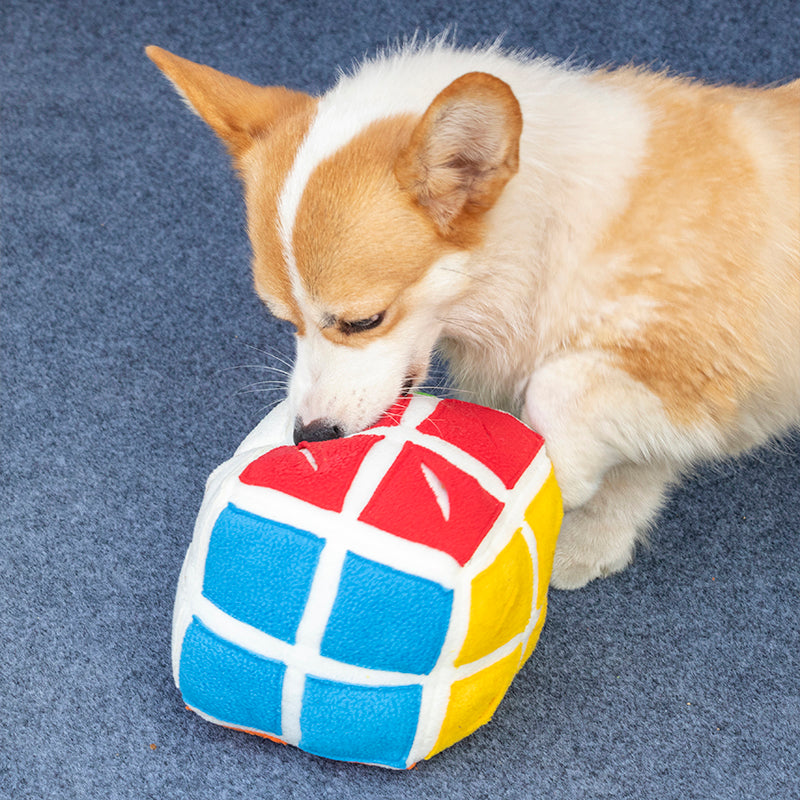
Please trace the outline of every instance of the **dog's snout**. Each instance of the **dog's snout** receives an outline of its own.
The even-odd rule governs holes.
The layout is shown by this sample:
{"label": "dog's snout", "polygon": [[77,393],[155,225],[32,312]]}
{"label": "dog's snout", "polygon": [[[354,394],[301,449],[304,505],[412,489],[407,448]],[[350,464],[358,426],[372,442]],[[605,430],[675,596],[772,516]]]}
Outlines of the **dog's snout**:
{"label": "dog's snout", "polygon": [[317,442],[340,438],[344,435],[344,429],[333,421],[329,419],[317,419],[305,424],[302,421],[300,417],[296,417],[293,439],[296,445],[302,442]]}

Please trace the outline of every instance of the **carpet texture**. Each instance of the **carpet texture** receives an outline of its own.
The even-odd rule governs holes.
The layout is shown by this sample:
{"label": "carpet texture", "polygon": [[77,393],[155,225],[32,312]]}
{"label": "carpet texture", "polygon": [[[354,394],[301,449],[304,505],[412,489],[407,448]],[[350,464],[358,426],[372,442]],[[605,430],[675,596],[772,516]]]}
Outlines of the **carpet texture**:
{"label": "carpet texture", "polygon": [[455,23],[461,44],[485,42],[505,32],[505,43],[580,62],[663,65],[713,81],[772,82],[800,75],[800,9],[796,1],[629,0],[598,3],[587,0],[416,2],[220,0],[214,3],[167,0],[28,2],[4,0],[0,13],[2,272],[0,635],[0,797],[5,798],[424,798],[633,798],[637,800],[785,800],[800,797],[800,440],[793,437],[741,460],[701,471],[674,494],[647,549],[626,573],[573,593],[555,592],[541,642],[490,725],[408,774],[337,763],[208,724],[183,708],[170,676],[169,637],[175,584],[208,472],[227,457],[281,393],[282,371],[293,350],[290,331],[263,311],[251,289],[242,202],[222,148],[203,124],[188,112],[142,51],[151,42],[245,78],[320,92],[332,83],[337,68],[417,30],[435,33]]}

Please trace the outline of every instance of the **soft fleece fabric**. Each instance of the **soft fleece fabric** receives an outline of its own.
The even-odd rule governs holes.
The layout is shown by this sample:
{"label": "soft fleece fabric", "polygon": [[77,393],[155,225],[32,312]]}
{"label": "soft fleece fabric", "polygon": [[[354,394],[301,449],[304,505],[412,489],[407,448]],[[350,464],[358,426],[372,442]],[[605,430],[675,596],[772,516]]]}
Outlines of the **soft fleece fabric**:
{"label": "soft fleece fabric", "polygon": [[405,769],[451,746],[490,720],[519,669],[531,655],[545,620],[547,588],[562,514],[561,498],[541,437],[508,414],[458,400],[419,395],[401,400],[370,430],[348,438],[282,447],[294,427],[281,404],[249,435],[234,457],[211,474],[178,584],[172,630],[173,673],[186,705],[219,724],[250,731],[328,758]]}
{"label": "soft fleece fabric", "polygon": [[170,670],[170,624],[177,577],[207,477],[280,396],[281,371],[292,350],[291,332],[269,317],[252,294],[239,188],[216,139],[181,103],[141,49],[150,42],[248,79],[320,92],[334,81],[335,69],[402,36],[456,24],[459,41],[470,45],[506,31],[505,43],[583,62],[664,65],[714,81],[769,82],[800,76],[800,14],[795,0],[648,0],[503,2],[499,0],[298,2],[149,0],[125,2],[4,0],[0,13],[0,196],[2,204],[0,414],[0,798],[360,798],[471,798],[783,800],[800,796],[800,438],[795,437],[739,461],[701,471],[676,492],[647,548],[628,572],[574,593],[552,592],[547,624],[535,654],[517,678],[492,723],[409,773],[336,763],[209,724],[181,708]]}

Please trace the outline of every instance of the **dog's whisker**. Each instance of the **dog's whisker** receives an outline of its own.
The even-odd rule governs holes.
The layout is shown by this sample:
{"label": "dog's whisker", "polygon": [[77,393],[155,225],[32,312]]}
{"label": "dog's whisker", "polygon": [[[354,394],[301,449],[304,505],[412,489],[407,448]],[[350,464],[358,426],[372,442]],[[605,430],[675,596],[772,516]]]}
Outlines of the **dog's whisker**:
{"label": "dog's whisker", "polygon": [[282,375],[288,378],[291,374],[290,370],[285,369],[281,367],[275,367],[267,365],[251,365],[249,368],[261,371],[270,372],[277,374]]}
{"label": "dog's whisker", "polygon": [[240,388],[240,390],[246,390],[254,387],[269,388],[282,388],[286,385],[284,381],[274,380],[265,380],[261,381],[257,381],[246,385]]}
{"label": "dog's whisker", "polygon": [[240,341],[239,343],[246,348],[277,362],[289,368],[293,367],[290,358],[291,357],[284,356],[279,350],[265,348],[248,342]]}
{"label": "dog's whisker", "polygon": [[[262,387],[247,387],[234,392],[232,396],[236,397],[251,394],[273,394],[276,392],[276,388]],[[282,398],[282,393],[279,393],[280,397]]]}
{"label": "dog's whisker", "polygon": [[218,369],[218,374],[235,370],[248,369],[273,372],[287,377],[291,374],[288,370],[263,364],[240,364]]}
{"label": "dog's whisker", "polygon": [[269,358],[289,368],[293,367],[291,361],[276,351],[272,351],[244,342],[242,344],[246,347]]}
{"label": "dog's whisker", "polygon": [[247,349],[265,356],[267,360],[277,361],[277,366],[269,363],[253,363],[237,364],[219,369],[217,374],[239,370],[253,370],[256,374],[260,373],[270,376],[260,380],[256,380],[239,388],[232,393],[233,397],[248,394],[277,394],[275,401],[271,404],[270,408],[279,402],[285,395],[291,375],[292,365],[276,353],[246,342],[239,342]]}

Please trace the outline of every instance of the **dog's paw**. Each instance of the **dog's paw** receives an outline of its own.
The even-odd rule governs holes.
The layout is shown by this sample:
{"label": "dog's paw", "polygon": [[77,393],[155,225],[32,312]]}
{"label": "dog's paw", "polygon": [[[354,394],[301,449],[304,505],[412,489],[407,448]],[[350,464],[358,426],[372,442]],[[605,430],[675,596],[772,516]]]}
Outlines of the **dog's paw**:
{"label": "dog's paw", "polygon": [[554,558],[553,568],[550,585],[554,588],[564,590],[573,590],[581,588],[596,578],[603,578],[624,570],[631,562],[633,558],[633,548],[629,554],[616,560],[605,562],[586,562],[578,561],[557,551]]}
{"label": "dog's paw", "polygon": [[606,577],[625,569],[633,560],[637,535],[635,529],[623,530],[612,528],[614,520],[605,520],[581,508],[566,514],[558,541],[554,558],[551,585],[557,589],[572,590],[580,588],[596,578]]}

